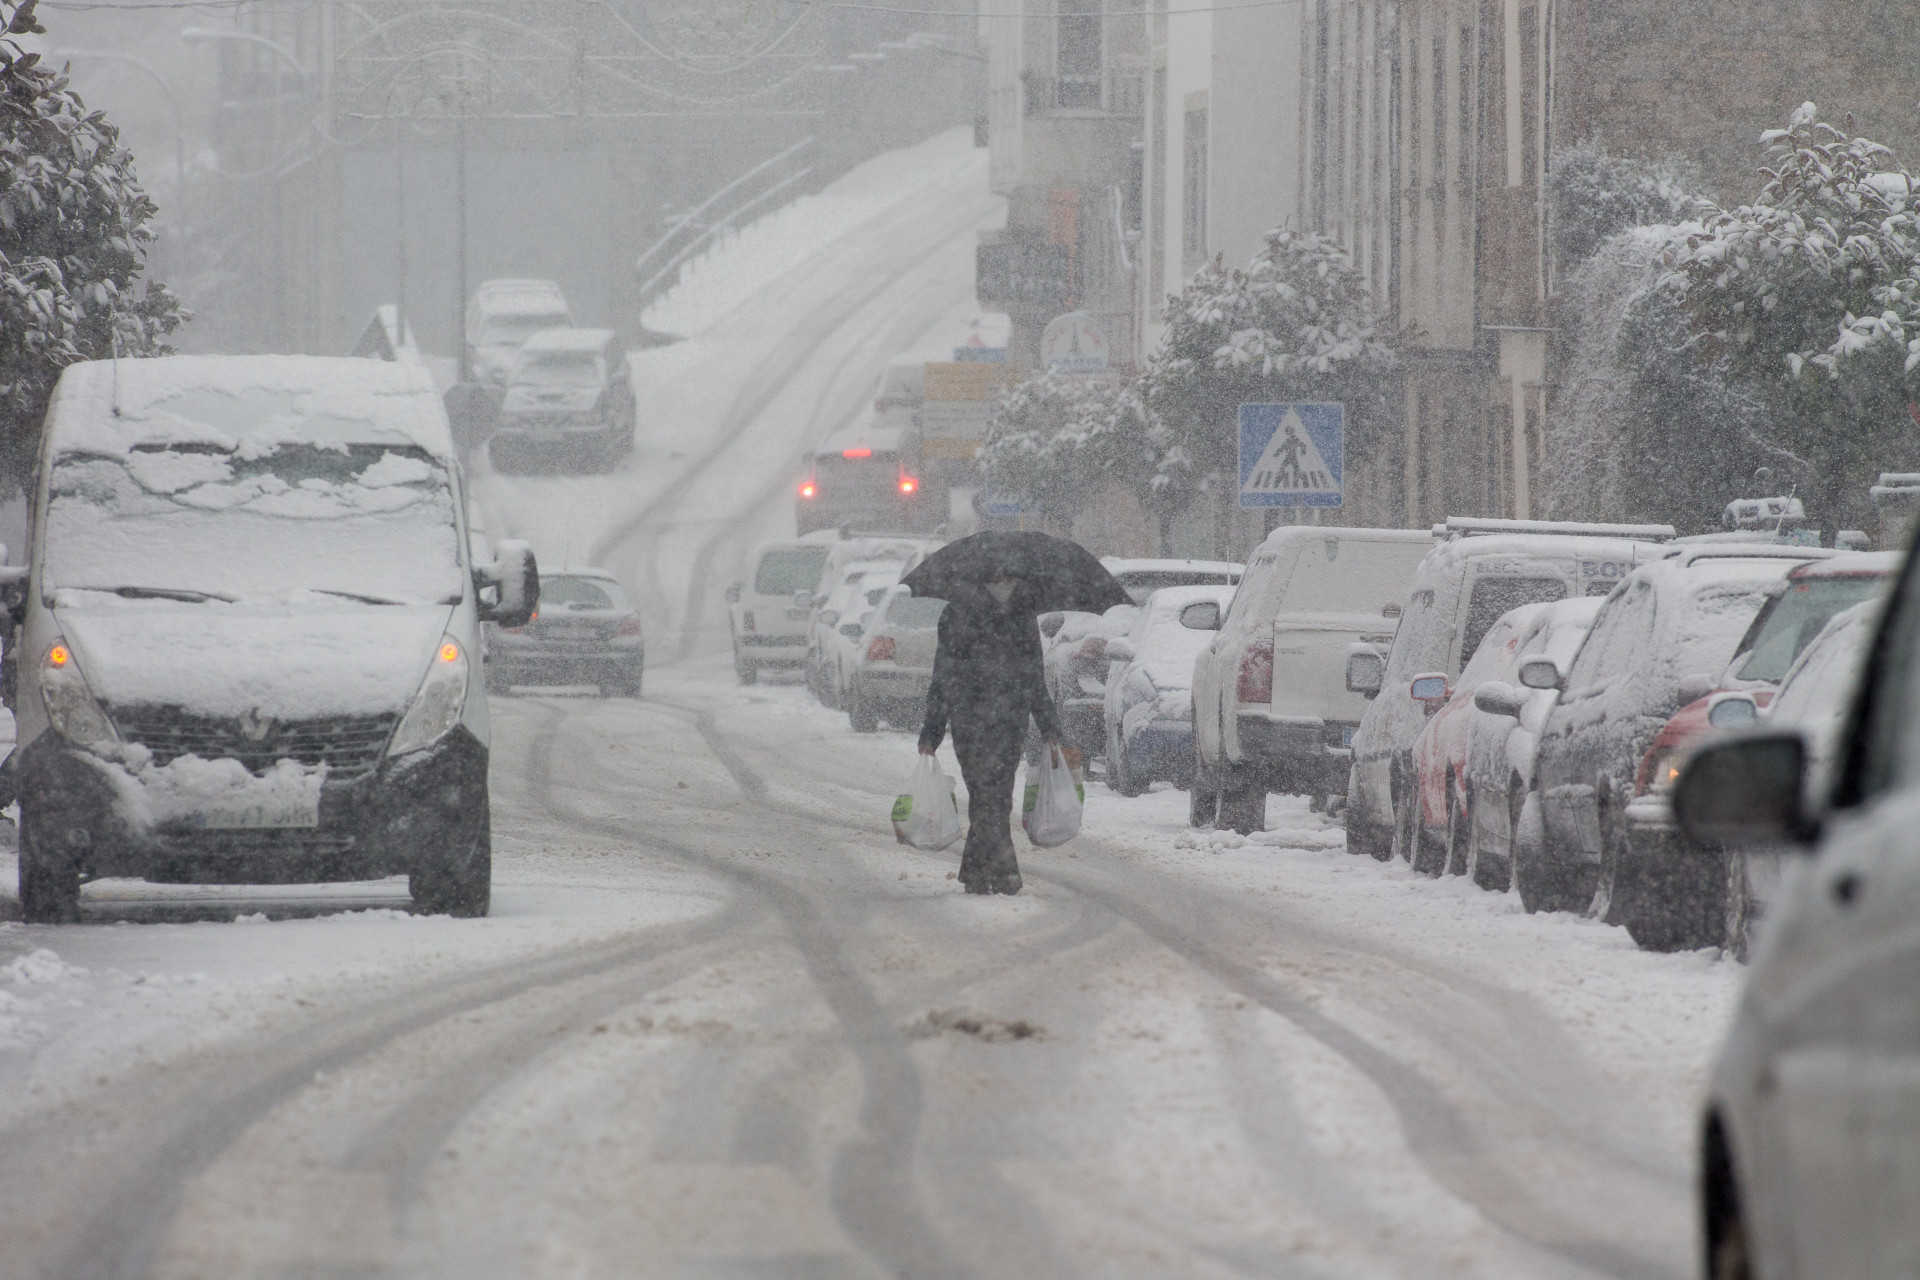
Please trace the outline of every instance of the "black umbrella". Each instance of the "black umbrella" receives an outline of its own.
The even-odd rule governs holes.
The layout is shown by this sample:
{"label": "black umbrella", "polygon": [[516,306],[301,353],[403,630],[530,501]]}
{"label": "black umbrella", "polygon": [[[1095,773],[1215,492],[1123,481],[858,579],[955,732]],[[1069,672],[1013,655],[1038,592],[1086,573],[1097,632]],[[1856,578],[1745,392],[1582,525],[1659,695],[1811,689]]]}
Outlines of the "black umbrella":
{"label": "black umbrella", "polygon": [[978,598],[987,583],[1009,579],[1018,581],[1021,604],[1037,613],[1065,610],[1100,613],[1113,606],[1132,602],[1122,586],[1089,551],[1075,543],[1036,531],[985,531],[962,538],[936,551],[902,579],[915,596],[952,600]]}

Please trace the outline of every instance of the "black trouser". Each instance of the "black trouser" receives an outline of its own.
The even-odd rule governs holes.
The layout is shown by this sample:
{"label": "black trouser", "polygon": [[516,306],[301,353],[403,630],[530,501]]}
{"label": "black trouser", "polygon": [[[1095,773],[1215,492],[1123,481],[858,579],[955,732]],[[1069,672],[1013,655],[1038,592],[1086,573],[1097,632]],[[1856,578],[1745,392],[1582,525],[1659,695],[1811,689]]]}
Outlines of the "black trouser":
{"label": "black trouser", "polygon": [[1014,720],[956,715],[950,723],[953,745],[968,792],[968,829],[958,877],[968,887],[1019,872],[1010,828],[1017,771],[1027,733],[1027,716]]}

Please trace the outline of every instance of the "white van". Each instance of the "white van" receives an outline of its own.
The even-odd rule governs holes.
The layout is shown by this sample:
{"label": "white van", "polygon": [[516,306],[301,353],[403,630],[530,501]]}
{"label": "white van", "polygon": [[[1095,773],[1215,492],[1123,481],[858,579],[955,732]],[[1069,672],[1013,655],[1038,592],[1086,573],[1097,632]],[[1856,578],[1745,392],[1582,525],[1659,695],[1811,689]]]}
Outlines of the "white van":
{"label": "white van", "polygon": [[421,909],[483,916],[490,897],[489,722],[480,665],[482,620],[524,625],[537,605],[538,575],[525,544],[501,543],[494,565],[474,564],[463,487],[441,401],[422,367],[342,357],[183,357],[79,363],[64,370],[48,409],[34,490],[28,563],[4,575],[19,639],[13,706],[19,729],[20,903],[31,922],[77,919],[82,879],[118,875],[165,882],[279,883],[370,879],[404,872]]}
{"label": "white van", "polygon": [[1358,641],[1384,647],[1391,643],[1396,615],[1415,570],[1432,546],[1432,537],[1421,531],[1288,525],[1270,534],[1251,558],[1219,633],[1196,662],[1193,682],[1195,777],[1190,793],[1194,826],[1222,825],[1249,832],[1263,827],[1268,792],[1325,795],[1343,792],[1350,762],[1349,743],[1367,705],[1363,696],[1346,689],[1344,674],[1350,647]]}
{"label": "white van", "polygon": [[[1347,786],[1348,849],[1384,859],[1403,845],[1404,826],[1412,813],[1412,747],[1428,717],[1450,698],[1454,680],[1498,617],[1522,605],[1608,593],[1638,565],[1663,555],[1675,532],[1670,526],[1585,524],[1455,517],[1431,530],[1438,542],[1421,563],[1413,579],[1390,653],[1358,646],[1348,662],[1347,687],[1373,699],[1352,739],[1352,771]],[[1413,697],[1416,679],[1427,696]]]}
{"label": "white van", "polygon": [[837,531],[825,530],[805,537],[766,543],[754,550],[747,578],[730,585],[726,591],[734,666],[740,684],[755,684],[762,670],[798,670],[805,664],[813,596],[819,592],[831,553],[839,539]]}

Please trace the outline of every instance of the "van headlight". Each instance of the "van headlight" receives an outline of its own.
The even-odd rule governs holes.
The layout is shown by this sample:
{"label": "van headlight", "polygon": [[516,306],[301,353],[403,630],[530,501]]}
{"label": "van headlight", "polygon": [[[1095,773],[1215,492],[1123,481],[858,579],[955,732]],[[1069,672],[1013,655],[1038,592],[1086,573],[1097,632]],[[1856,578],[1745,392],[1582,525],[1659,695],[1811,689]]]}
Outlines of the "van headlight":
{"label": "van headlight", "polygon": [[390,743],[388,754],[394,756],[433,745],[460,721],[466,701],[469,672],[468,660],[461,645],[448,634],[438,645],[428,671]]}
{"label": "van headlight", "polygon": [[110,720],[93,695],[70,647],[61,638],[50,645],[41,663],[40,684],[43,700],[51,725],[63,738],[78,746],[91,747],[117,741],[117,734]]}

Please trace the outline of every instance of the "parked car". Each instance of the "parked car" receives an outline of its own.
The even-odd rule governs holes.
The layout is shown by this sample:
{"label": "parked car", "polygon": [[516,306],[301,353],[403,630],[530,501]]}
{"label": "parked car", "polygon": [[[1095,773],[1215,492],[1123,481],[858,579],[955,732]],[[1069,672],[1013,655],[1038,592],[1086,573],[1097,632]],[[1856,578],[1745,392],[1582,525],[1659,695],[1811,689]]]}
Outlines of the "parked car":
{"label": "parked car", "polygon": [[748,578],[731,584],[726,591],[735,672],[741,684],[754,684],[763,670],[798,670],[805,664],[814,595],[819,591],[838,537],[829,532],[800,539],[770,542],[755,549]]}
{"label": "parked car", "polygon": [[1625,925],[1638,944],[1653,950],[1712,945],[1719,940],[1724,908],[1724,874],[1704,875],[1707,859],[1639,861],[1629,840],[1626,812],[1642,759],[1674,711],[1716,689],[1750,624],[1792,566],[1830,551],[1759,544],[1684,546],[1638,569],[1610,596],[1573,661],[1563,673],[1550,659],[1532,658],[1520,668],[1521,684],[1561,690],[1540,734],[1531,802],[1540,810],[1541,839],[1516,849],[1515,879],[1527,910],[1587,908],[1606,922]]}
{"label": "parked car", "polygon": [[503,392],[522,345],[538,332],[572,326],[573,316],[558,283],[544,279],[496,279],[480,283],[465,315],[465,338],[468,367],[472,379],[487,386],[497,396]]}
{"label": "parked car", "polygon": [[1191,785],[1194,756],[1192,682],[1196,659],[1215,635],[1235,594],[1232,586],[1164,587],[1148,596],[1128,634],[1109,641],[1105,651],[1113,666],[1106,682],[1105,751],[1108,784],[1123,796],[1139,795],[1154,781],[1171,781],[1184,789]]}
{"label": "parked car", "polygon": [[1562,664],[1571,661],[1603,602],[1594,596],[1519,607],[1498,619],[1463,669],[1448,702],[1427,721],[1412,750],[1419,809],[1419,840],[1409,856],[1415,869],[1431,873],[1467,874],[1482,888],[1505,890],[1510,886],[1513,835],[1531,779],[1538,730],[1558,693],[1552,690],[1530,690],[1517,684],[1518,666],[1528,658],[1543,654]]}
{"label": "parked car", "polygon": [[1101,562],[1129,594],[1134,604],[1141,606],[1154,591],[1169,587],[1238,585],[1246,567],[1240,563],[1191,559],[1103,557]]}
{"label": "parked car", "polygon": [[1725,848],[1781,848],[1788,864],[1710,1076],[1701,1124],[1700,1196],[1706,1275],[1870,1279],[1914,1274],[1917,1257],[1913,1209],[1920,1178],[1920,934],[1920,794],[1915,706],[1920,694],[1920,581],[1909,558],[1874,630],[1832,758],[1832,786],[1823,796],[1811,778],[1817,753],[1801,730],[1771,724],[1698,747],[1675,788],[1674,809],[1697,849]]}
{"label": "parked car", "polygon": [[1102,614],[1071,612],[1057,615],[1057,624],[1051,635],[1046,634],[1049,624],[1056,621],[1055,614],[1042,619],[1043,659],[1046,681],[1061,721],[1064,742],[1090,760],[1104,753],[1106,740],[1105,715],[1107,681],[1112,663],[1105,650],[1110,641],[1128,632],[1139,614],[1137,604],[1115,605]]}
{"label": "parked car", "polygon": [[[1831,788],[1842,730],[1858,684],[1859,673],[1878,620],[1880,600],[1859,603],[1837,614],[1799,656],[1768,707],[1726,716],[1728,720],[1799,731],[1807,745],[1806,788],[1810,803],[1818,804]],[[1779,897],[1786,855],[1776,847],[1729,849],[1725,947],[1740,960],[1749,960],[1757,927]],[[1751,697],[1746,694],[1730,694],[1729,698]]]}
{"label": "parked car", "polygon": [[15,628],[20,903],[29,922],[76,920],[83,879],[107,876],[170,882],[242,883],[362,880],[404,873],[420,909],[484,916],[491,900],[487,697],[477,669],[483,620],[517,626],[537,607],[539,578],[526,544],[501,543],[491,566],[473,563],[463,482],[441,401],[423,367],[346,358],[177,356],[76,363],[64,369],[44,418],[27,565],[2,572]]}
{"label": "parked car", "polygon": [[542,331],[527,340],[516,358],[501,402],[497,424],[487,444],[491,465],[502,471],[557,466],[606,471],[634,448],[637,410],[627,354],[612,329],[565,328]]}
{"label": "parked car", "polygon": [[[1595,525],[1453,518],[1433,530],[1439,541],[1421,562],[1405,597],[1390,653],[1384,662],[1364,648],[1350,658],[1348,688],[1374,696],[1352,738],[1352,772],[1347,789],[1348,849],[1381,858],[1411,853],[1413,815],[1411,750],[1430,710],[1445,704],[1451,684],[1497,618],[1522,605],[1607,593],[1641,561],[1664,553],[1659,544],[1673,536],[1671,527]],[[1416,678],[1429,698],[1411,698]]]}
{"label": "parked car", "polygon": [[600,569],[554,571],[542,576],[540,609],[522,626],[488,626],[486,680],[489,693],[506,694],[514,685],[596,685],[601,696],[641,697],[644,677],[644,648],[641,621],[614,576]]}
{"label": "parked car", "polygon": [[1366,708],[1365,695],[1347,689],[1344,679],[1350,648],[1359,642],[1386,651],[1410,579],[1433,543],[1425,532],[1289,525],[1270,534],[1257,550],[1217,636],[1196,660],[1193,681],[1196,758],[1190,817],[1195,826],[1219,825],[1245,832],[1263,828],[1268,792],[1330,796],[1345,792],[1353,733]]}
{"label": "parked car", "polygon": [[[1839,554],[1793,567],[1775,588],[1736,649],[1736,654],[1714,692],[1681,708],[1664,725],[1642,757],[1624,817],[1632,864],[1649,868],[1668,866],[1691,872],[1699,868],[1696,852],[1678,847],[1685,840],[1673,818],[1670,805],[1671,786],[1686,755],[1708,737],[1750,724],[1767,709],[1777,686],[1816,635],[1835,615],[1883,594],[1899,564],[1895,553]],[[1747,905],[1737,867],[1730,866],[1722,936],[1729,947],[1744,955]]]}
{"label": "parked car", "polygon": [[895,560],[858,561],[848,567],[844,581],[814,615],[809,644],[810,675],[818,699],[828,708],[843,709],[847,675],[865,647],[866,626],[874,610],[900,578],[904,566]]}
{"label": "parked car", "polygon": [[916,732],[925,716],[925,706],[937,642],[937,625],[947,603],[943,600],[914,597],[906,587],[896,585],[888,590],[868,630],[860,657],[847,678],[845,701],[851,725],[856,732],[875,732],[882,720],[902,731]]}

